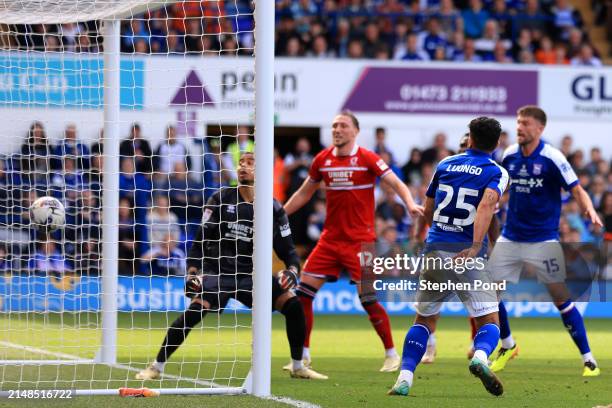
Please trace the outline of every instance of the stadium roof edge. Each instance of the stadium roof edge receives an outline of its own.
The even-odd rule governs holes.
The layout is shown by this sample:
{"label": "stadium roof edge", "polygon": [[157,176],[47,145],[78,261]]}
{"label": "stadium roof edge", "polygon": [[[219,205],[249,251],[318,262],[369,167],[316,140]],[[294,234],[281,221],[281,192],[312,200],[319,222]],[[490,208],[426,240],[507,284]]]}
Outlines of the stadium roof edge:
{"label": "stadium roof edge", "polygon": [[95,20],[121,19],[142,13],[148,10],[155,10],[165,5],[174,3],[176,0],[31,0],[27,2],[2,0],[0,4],[0,23],[7,24],[51,24],[74,23]]}

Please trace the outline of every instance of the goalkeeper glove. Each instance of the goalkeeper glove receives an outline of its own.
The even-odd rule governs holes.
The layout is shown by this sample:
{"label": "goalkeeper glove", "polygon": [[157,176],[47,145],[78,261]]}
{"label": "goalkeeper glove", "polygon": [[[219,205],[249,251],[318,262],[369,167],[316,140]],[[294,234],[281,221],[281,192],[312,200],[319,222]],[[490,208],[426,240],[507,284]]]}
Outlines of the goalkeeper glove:
{"label": "goalkeeper glove", "polygon": [[296,286],[298,282],[298,276],[296,268],[290,265],[289,269],[282,270],[278,272],[277,276],[279,283],[280,287],[284,290],[288,290]]}
{"label": "goalkeeper glove", "polygon": [[186,278],[185,285],[185,295],[189,298],[194,298],[201,295],[203,291],[202,283],[200,279],[196,276],[191,275]]}

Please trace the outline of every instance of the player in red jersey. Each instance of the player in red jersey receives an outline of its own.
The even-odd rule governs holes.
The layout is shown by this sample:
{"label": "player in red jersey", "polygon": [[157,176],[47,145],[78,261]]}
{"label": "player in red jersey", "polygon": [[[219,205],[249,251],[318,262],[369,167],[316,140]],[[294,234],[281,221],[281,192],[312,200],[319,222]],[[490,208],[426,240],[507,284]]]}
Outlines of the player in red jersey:
{"label": "player in red jersey", "polygon": [[377,154],[355,144],[359,130],[359,121],[350,111],[344,111],[334,118],[332,125],[333,146],[321,151],[314,159],[307,178],[299,189],[285,204],[285,212],[292,214],[308,202],[323,181],[326,189],[327,210],[324,230],[316,246],[305,263],[297,293],[304,308],[306,319],[306,336],[303,359],[310,363],[309,341],[313,323],[313,312],[312,303],[316,293],[326,281],[336,281],[342,270],[346,270],[357,287],[361,303],[385,347],[385,362],[380,371],[386,372],[397,371],[401,361],[394,347],[388,315],[373,293],[362,292],[361,281],[360,253],[364,245],[373,243],[376,239],[374,220],[375,209],[374,190],[376,178],[380,177],[382,183],[393,189],[403,201],[412,217],[423,215],[423,207],[416,204],[407,186],[397,177]]}

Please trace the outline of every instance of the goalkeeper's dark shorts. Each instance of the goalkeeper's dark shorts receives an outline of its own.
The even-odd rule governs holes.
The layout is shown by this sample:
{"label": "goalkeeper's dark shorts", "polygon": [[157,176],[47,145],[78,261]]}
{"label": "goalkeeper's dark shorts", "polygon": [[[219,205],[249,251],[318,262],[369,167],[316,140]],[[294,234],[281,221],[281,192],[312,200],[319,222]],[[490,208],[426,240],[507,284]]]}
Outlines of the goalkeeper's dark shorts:
{"label": "goalkeeper's dark shorts", "polygon": [[[252,309],[253,297],[253,284],[251,276],[240,277],[225,275],[201,275],[203,291],[201,298],[210,304],[210,311],[222,313],[231,297],[248,307]],[[288,291],[281,289],[277,278],[272,277],[272,310],[274,310],[274,305],[279,296]]]}

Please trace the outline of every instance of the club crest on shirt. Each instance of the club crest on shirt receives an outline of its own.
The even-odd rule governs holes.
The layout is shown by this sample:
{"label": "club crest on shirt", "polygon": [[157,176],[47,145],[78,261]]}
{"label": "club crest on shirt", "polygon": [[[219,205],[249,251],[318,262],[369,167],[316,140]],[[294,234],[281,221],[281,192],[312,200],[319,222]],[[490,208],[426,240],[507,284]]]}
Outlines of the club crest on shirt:
{"label": "club crest on shirt", "polygon": [[233,213],[231,214],[235,213],[235,205],[228,205],[227,208],[227,212],[229,213]]}
{"label": "club crest on shirt", "polygon": [[542,164],[537,164],[537,163],[533,165],[533,175],[540,175],[542,171]]}
{"label": "club crest on shirt", "polygon": [[354,166],[357,165],[358,161],[358,157],[352,157],[350,160],[350,165]]}
{"label": "club crest on shirt", "polygon": [[331,159],[327,159],[324,164],[324,166],[330,166],[332,162],[331,163]]}

